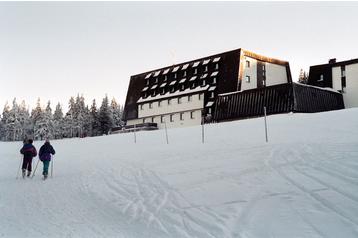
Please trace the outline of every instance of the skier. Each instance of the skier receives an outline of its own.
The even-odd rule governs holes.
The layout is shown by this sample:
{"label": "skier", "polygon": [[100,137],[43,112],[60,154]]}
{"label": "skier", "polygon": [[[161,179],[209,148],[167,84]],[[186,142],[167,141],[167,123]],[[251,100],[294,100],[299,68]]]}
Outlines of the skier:
{"label": "skier", "polygon": [[22,170],[22,174],[23,178],[25,178],[26,172],[27,169],[28,171],[27,176],[28,178],[31,174],[32,168],[32,159],[37,155],[37,151],[35,147],[32,145],[33,141],[34,140],[30,139],[29,140],[25,142],[21,150],[20,149],[20,153],[24,155],[23,158]]}
{"label": "skier", "polygon": [[49,139],[46,139],[45,143],[41,147],[39,153],[39,157],[40,159],[43,163],[43,174],[45,180],[48,176],[48,170],[51,159],[51,154],[53,155],[55,154],[55,150],[54,149],[50,143]]}

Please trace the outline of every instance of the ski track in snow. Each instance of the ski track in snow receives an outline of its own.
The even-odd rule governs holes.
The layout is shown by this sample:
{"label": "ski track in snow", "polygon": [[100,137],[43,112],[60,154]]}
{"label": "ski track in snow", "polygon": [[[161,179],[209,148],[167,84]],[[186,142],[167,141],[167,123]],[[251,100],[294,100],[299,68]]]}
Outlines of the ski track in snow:
{"label": "ski track in snow", "polygon": [[[0,143],[0,237],[152,237],[243,238],[266,237],[358,237],[358,134],[357,109],[326,113],[314,114],[277,115],[268,117],[270,143],[263,143],[262,118],[206,126],[206,144],[200,143],[201,127],[169,130],[170,145],[166,145],[163,136],[163,131],[137,133],[137,144],[133,143],[132,134],[93,138],[53,141],[56,151],[54,177],[42,182],[41,175],[42,163],[38,168],[34,179],[15,179],[19,161],[18,148],[20,143]],[[331,129],[329,122],[346,119],[342,128]],[[37,142],[34,146],[38,147],[42,144]]]}

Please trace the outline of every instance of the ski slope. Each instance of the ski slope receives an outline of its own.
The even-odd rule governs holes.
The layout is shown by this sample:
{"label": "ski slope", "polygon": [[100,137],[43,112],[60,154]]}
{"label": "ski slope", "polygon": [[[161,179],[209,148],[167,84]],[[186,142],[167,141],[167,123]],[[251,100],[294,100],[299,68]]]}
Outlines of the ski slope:
{"label": "ski slope", "polygon": [[[207,125],[205,129],[205,144],[201,143],[201,127],[196,127],[168,130],[169,144],[166,144],[164,130],[136,133],[138,143],[134,143],[134,134],[124,134],[82,139],[71,139],[51,141],[57,152],[54,163],[54,178],[42,181],[39,169],[34,179],[15,179],[20,160],[19,150],[21,142],[0,142],[0,237],[129,237],[206,237],[239,237],[243,238],[266,237],[286,238],[299,237],[333,237],[358,237],[358,108],[340,111],[312,114],[283,114],[268,117],[269,143],[265,143],[263,118]],[[38,150],[42,142],[35,142]]]}

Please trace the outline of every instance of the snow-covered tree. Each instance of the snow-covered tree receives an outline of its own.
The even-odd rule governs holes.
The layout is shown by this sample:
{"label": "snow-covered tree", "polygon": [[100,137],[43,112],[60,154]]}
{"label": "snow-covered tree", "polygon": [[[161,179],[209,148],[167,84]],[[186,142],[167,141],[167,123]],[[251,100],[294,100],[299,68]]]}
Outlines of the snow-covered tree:
{"label": "snow-covered tree", "polygon": [[100,135],[100,128],[99,117],[99,113],[98,113],[95,99],[94,98],[90,109],[90,121],[91,125],[90,134],[92,136],[96,136]]}
{"label": "snow-covered tree", "polygon": [[99,113],[100,131],[103,134],[108,134],[108,133],[113,126],[113,117],[110,106],[109,105],[108,96],[106,95],[102,102]]}
{"label": "snow-covered tree", "polygon": [[307,84],[308,80],[308,73],[302,69],[300,71],[298,82],[303,84]]}
{"label": "snow-covered tree", "polygon": [[123,125],[122,116],[122,110],[121,106],[117,103],[115,99],[113,98],[111,102],[111,109],[113,116],[113,120],[114,126],[121,126]]}
{"label": "snow-covered tree", "polygon": [[55,113],[54,111],[53,117],[54,133],[54,137],[55,139],[59,139],[63,138],[64,134],[65,134],[64,127],[64,120],[63,115],[62,108],[59,102],[56,106]]}

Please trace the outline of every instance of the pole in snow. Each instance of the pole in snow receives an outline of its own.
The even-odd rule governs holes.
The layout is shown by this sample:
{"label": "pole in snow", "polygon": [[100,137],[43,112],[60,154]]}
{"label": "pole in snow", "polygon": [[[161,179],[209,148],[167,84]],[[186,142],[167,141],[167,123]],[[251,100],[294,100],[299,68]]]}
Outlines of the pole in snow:
{"label": "pole in snow", "polygon": [[53,170],[54,164],[53,166],[54,162],[54,156],[52,156],[51,163],[51,179],[53,176]]}
{"label": "pole in snow", "polygon": [[166,139],[166,143],[169,144],[168,137],[167,127],[166,120],[164,120],[165,127]]}
{"label": "pole in snow", "polygon": [[265,132],[266,142],[268,142],[268,139],[267,126],[266,111],[266,106],[264,106],[264,114],[265,128]]}
{"label": "pole in snow", "polygon": [[201,119],[202,129],[202,142],[204,145],[205,140],[204,131],[204,120],[203,113],[201,113],[202,121]]}
{"label": "pole in snow", "polygon": [[134,143],[136,143],[136,124],[134,124]]}
{"label": "pole in snow", "polygon": [[40,159],[38,159],[38,160],[35,167],[33,174],[31,178],[33,178],[35,175],[35,173],[37,169]]}

